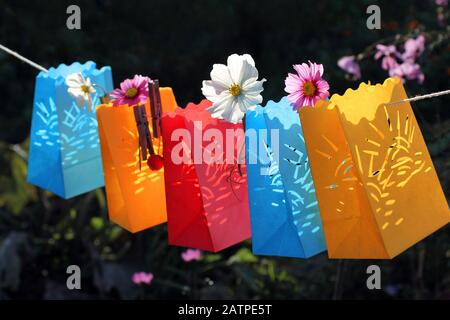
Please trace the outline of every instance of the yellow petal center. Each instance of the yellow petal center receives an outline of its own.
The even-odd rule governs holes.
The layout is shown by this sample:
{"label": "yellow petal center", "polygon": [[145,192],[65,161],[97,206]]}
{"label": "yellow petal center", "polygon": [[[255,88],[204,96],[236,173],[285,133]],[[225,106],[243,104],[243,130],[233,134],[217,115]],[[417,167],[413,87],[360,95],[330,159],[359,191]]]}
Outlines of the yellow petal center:
{"label": "yellow petal center", "polygon": [[303,92],[306,97],[310,97],[314,95],[317,89],[315,85],[312,81],[308,81],[304,83],[303,88]]}
{"label": "yellow petal center", "polygon": [[234,84],[228,89],[231,95],[235,97],[240,95],[241,91],[241,89],[239,85],[235,84]]}
{"label": "yellow petal center", "polygon": [[127,90],[125,94],[126,97],[131,99],[135,97],[137,95],[138,91],[136,88],[131,88]]}
{"label": "yellow petal center", "polygon": [[90,89],[89,86],[85,85],[82,85],[81,87],[81,91],[83,91],[83,92],[88,94],[90,93]]}

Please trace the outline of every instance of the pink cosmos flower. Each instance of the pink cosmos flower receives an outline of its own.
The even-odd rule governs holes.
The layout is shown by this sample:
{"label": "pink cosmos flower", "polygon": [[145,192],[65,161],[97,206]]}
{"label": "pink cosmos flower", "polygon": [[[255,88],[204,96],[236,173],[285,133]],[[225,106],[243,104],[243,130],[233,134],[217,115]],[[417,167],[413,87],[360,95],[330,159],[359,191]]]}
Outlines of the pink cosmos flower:
{"label": "pink cosmos flower", "polygon": [[448,4],[448,0],[437,0],[435,1],[436,5],[446,7]]}
{"label": "pink cosmos flower", "polygon": [[200,250],[196,249],[188,249],[182,253],[181,256],[183,260],[183,261],[187,262],[194,261],[198,261],[202,259],[202,253]]}
{"label": "pink cosmos flower", "polygon": [[383,57],[382,62],[382,69],[386,70],[390,70],[398,66],[398,64],[396,60],[395,61],[395,57],[400,55],[399,54],[395,46],[393,45],[386,46],[379,43],[376,47],[377,51],[374,57],[377,60]]}
{"label": "pink cosmos flower", "polygon": [[341,58],[340,58],[337,63],[339,67],[349,74],[352,75],[355,80],[360,79],[361,77],[361,73],[359,64],[356,61],[354,56],[345,56]]}
{"label": "pink cosmos flower", "polygon": [[113,106],[118,106],[126,104],[132,106],[139,104],[145,104],[148,98],[148,83],[150,80],[150,78],[143,76],[139,75],[135,75],[133,79],[127,79],[122,82],[119,89],[115,89],[110,95],[114,100],[112,102]]}
{"label": "pink cosmos flower", "polygon": [[150,285],[153,280],[154,276],[152,273],[141,272],[137,272],[133,274],[132,279],[133,283],[138,284],[145,284]]}
{"label": "pink cosmos flower", "polygon": [[421,70],[420,65],[410,60],[408,60],[399,65],[395,68],[394,68],[389,71],[390,76],[392,77],[396,76],[401,78],[404,82],[405,78],[408,80],[412,80],[417,79],[418,83],[422,84],[424,81],[425,77],[422,71]]}
{"label": "pink cosmos flower", "polygon": [[329,86],[328,82],[322,79],[324,69],[322,64],[317,64],[309,61],[309,67],[306,63],[294,65],[293,66],[296,72],[296,74],[289,73],[285,81],[285,90],[288,94],[288,99],[296,110],[301,107],[306,106],[314,106],[317,101],[321,99],[326,99],[329,95]]}
{"label": "pink cosmos flower", "polygon": [[404,47],[405,51],[402,55],[402,59],[406,61],[407,60],[414,60],[417,58],[424,52],[425,48],[425,38],[423,35],[419,35],[416,39],[412,38],[409,39],[405,42]]}

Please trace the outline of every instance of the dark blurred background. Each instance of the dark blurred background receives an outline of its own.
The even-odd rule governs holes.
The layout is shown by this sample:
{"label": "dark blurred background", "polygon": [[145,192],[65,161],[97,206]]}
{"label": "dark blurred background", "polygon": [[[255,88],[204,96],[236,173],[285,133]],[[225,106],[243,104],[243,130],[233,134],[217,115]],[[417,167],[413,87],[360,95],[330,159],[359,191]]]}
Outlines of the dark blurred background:
{"label": "dark blurred background", "polygon": [[[324,254],[306,260],[252,256],[250,241],[216,254],[203,253],[201,261],[185,262],[180,255],[185,249],[168,246],[165,225],[133,235],[108,222],[103,189],[66,201],[26,184],[26,158],[36,70],[0,51],[0,92],[2,101],[0,125],[0,299],[143,298],[239,298],[311,299],[412,298],[450,299],[450,229],[445,227],[391,261],[332,261]],[[346,88],[358,86],[336,65],[339,57],[363,52],[376,41],[422,31],[441,38],[435,46],[429,46],[419,61],[426,78],[422,86],[411,80],[404,84],[410,96],[449,89],[450,55],[448,22],[438,23],[437,14],[448,7],[438,7],[435,0],[345,1],[328,1],[312,0],[294,1],[182,0],[120,1],[105,0],[89,1],[49,1],[1,0],[0,5],[0,43],[48,68],[63,63],[92,60],[99,66],[112,66],[115,85],[137,73],[160,79],[161,85],[173,87],[179,106],[202,100],[201,81],[207,79],[213,63],[224,63],[231,53],[251,53],[261,76],[267,78],[263,99],[279,99],[283,94],[284,80],[292,65],[310,60],[324,64],[324,77],[330,84],[332,93],[343,93]],[[450,183],[450,100],[448,96],[413,104],[447,199]],[[381,82],[388,76],[372,56],[361,62],[362,81]],[[366,286],[366,267],[374,263],[382,266],[382,290],[369,291]],[[66,266],[78,264],[82,271],[82,290],[66,290]],[[81,7],[82,30],[66,29],[66,9],[72,3]],[[371,3],[381,6],[382,30],[368,30],[366,9]],[[155,277],[150,285],[137,285],[131,281],[134,272],[151,272]]]}

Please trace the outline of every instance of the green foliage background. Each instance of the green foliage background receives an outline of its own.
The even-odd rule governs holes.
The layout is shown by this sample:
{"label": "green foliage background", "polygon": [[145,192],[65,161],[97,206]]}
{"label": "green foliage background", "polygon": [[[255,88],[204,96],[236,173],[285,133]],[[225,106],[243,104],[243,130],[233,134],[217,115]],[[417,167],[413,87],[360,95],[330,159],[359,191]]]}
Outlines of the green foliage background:
{"label": "green foliage background", "polygon": [[[65,201],[27,184],[25,178],[27,169],[26,158],[36,70],[0,52],[0,299],[123,298],[273,298],[277,299],[384,298],[450,298],[450,229],[445,227],[391,261],[331,261],[323,254],[307,260],[252,256],[250,242],[237,245],[218,254],[205,253],[203,261],[187,263],[179,258],[183,249],[167,245],[167,231],[164,225],[133,235],[108,222],[105,195],[102,189]],[[373,42],[418,28],[446,32],[436,21],[436,6],[433,0],[378,1],[382,13],[383,29],[371,31],[366,28],[366,7],[374,1],[328,1],[312,0],[294,1],[182,0],[122,1],[49,1],[1,0],[0,5],[0,42],[46,67],[77,61],[94,60],[99,66],[111,65],[116,86],[122,80],[137,73],[160,79],[161,85],[173,87],[179,105],[201,100],[201,80],[208,79],[212,63],[224,63],[228,55],[235,52],[252,54],[262,77],[268,79],[263,94],[265,100],[278,99],[283,95],[284,79],[292,64],[310,60],[323,63],[332,93],[342,93],[348,88],[358,84],[347,80],[335,63],[341,56],[361,52]],[[450,179],[450,111],[448,96],[413,104],[443,187],[448,198]],[[405,86],[411,96],[449,88],[450,43],[445,42],[428,50],[420,60],[427,81],[421,86],[409,81]],[[383,290],[369,291],[366,287],[366,267],[374,263],[381,265]],[[82,291],[66,290],[66,266],[77,263],[82,269]],[[82,9],[82,31],[71,31],[66,28],[66,7],[75,3]],[[370,58],[362,64],[363,81],[380,82],[388,75]],[[151,286],[137,286],[131,282],[131,275],[137,271],[153,272],[155,279]]]}

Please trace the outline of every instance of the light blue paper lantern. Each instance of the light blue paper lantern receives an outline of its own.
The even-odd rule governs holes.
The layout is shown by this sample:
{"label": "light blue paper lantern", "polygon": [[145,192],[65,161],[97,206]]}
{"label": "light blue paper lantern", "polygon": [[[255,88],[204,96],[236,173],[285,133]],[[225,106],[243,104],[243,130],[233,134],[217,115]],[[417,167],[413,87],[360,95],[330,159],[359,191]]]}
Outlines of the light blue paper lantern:
{"label": "light blue paper lantern", "polygon": [[270,100],[265,107],[258,106],[255,111],[248,111],[246,115],[246,155],[252,236],[253,253],[257,255],[267,255],[306,258],[327,250],[313,182],[298,113],[293,110],[286,96],[277,103]]}
{"label": "light blue paper lantern", "polygon": [[49,68],[48,73],[40,72],[37,77],[36,81],[29,150],[28,173],[27,179],[29,183],[50,191],[66,199],[95,189],[103,186],[104,182],[95,106],[100,104],[99,99],[104,94],[100,88],[96,86],[96,92],[93,96],[93,110],[89,112],[87,104],[81,108],[76,105],[75,100],[67,91],[68,88],[65,83],[65,77],[73,73],[80,72],[86,78],[90,78],[91,82],[104,88],[107,92],[111,92],[113,88],[112,73],[109,66],[97,70],[94,62],[90,61],[83,64],[76,62],[70,65],[61,64],[56,68]]}

